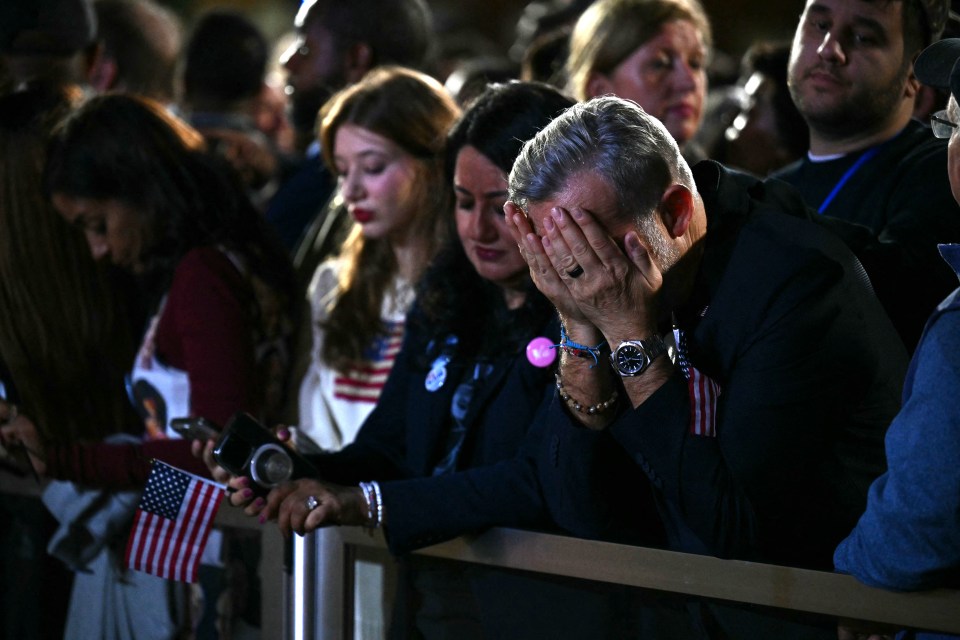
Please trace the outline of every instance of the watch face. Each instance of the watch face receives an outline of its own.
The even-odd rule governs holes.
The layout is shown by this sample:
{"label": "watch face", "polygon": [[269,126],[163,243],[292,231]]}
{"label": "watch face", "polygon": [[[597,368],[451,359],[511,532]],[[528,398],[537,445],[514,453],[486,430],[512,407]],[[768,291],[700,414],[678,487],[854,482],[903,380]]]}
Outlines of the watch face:
{"label": "watch face", "polygon": [[615,359],[616,365],[622,375],[635,375],[643,370],[649,363],[649,359],[646,353],[637,346],[632,344],[622,344],[616,349]]}

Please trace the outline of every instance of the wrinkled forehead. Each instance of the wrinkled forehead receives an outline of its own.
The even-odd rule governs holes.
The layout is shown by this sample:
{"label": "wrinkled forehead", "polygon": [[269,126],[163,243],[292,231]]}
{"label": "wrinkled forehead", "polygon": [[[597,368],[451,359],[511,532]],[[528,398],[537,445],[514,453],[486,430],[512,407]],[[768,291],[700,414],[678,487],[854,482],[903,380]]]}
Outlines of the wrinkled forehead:
{"label": "wrinkled forehead", "polygon": [[565,180],[562,187],[555,193],[543,200],[529,202],[526,212],[537,235],[543,235],[543,221],[549,216],[556,216],[556,209],[562,210],[565,215],[573,215],[584,211],[607,228],[628,216],[621,210],[615,191],[607,179],[598,172],[591,170],[583,170],[573,174]]}

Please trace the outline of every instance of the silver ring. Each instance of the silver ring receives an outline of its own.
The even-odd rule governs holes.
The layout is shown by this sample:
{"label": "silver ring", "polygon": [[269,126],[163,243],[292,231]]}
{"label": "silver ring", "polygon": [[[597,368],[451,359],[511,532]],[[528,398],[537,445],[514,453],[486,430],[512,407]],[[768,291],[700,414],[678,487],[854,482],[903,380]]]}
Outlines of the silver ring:
{"label": "silver ring", "polygon": [[581,265],[577,265],[575,268],[567,272],[567,275],[571,278],[575,279],[583,275],[584,271]]}
{"label": "silver ring", "polygon": [[315,496],[311,495],[306,498],[305,502],[308,512],[313,510],[320,505],[320,502]]}

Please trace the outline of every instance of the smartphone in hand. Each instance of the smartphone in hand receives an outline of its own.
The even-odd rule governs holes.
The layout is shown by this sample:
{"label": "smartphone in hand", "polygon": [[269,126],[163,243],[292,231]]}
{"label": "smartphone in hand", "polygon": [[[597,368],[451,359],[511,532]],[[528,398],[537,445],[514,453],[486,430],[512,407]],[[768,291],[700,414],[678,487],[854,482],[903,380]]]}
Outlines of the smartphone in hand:
{"label": "smartphone in hand", "polygon": [[206,440],[218,438],[220,434],[220,430],[210,421],[203,417],[189,418],[184,417],[172,419],[170,425],[174,431],[186,439],[193,439]]}

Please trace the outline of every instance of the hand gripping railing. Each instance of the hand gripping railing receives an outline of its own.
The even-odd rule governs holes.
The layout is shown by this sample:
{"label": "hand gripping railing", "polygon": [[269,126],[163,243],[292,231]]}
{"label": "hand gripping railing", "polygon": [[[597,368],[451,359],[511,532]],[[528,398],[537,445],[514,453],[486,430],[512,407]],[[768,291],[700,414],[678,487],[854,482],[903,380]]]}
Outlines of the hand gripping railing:
{"label": "hand gripping railing", "polygon": [[[912,593],[899,593],[867,587],[848,575],[717,558],[508,529],[494,529],[477,536],[463,537],[416,552],[427,556],[592,580],[661,591],[850,619],[862,620],[960,635],[960,590],[936,590]],[[382,536],[357,528],[330,528],[306,538],[307,579],[299,596],[285,567],[284,544],[274,523],[260,525],[237,509],[224,506],[217,517],[218,526],[261,530],[262,638],[350,638],[355,623],[353,569],[358,556],[390,563]],[[38,496],[37,484],[0,472],[0,492]]]}

